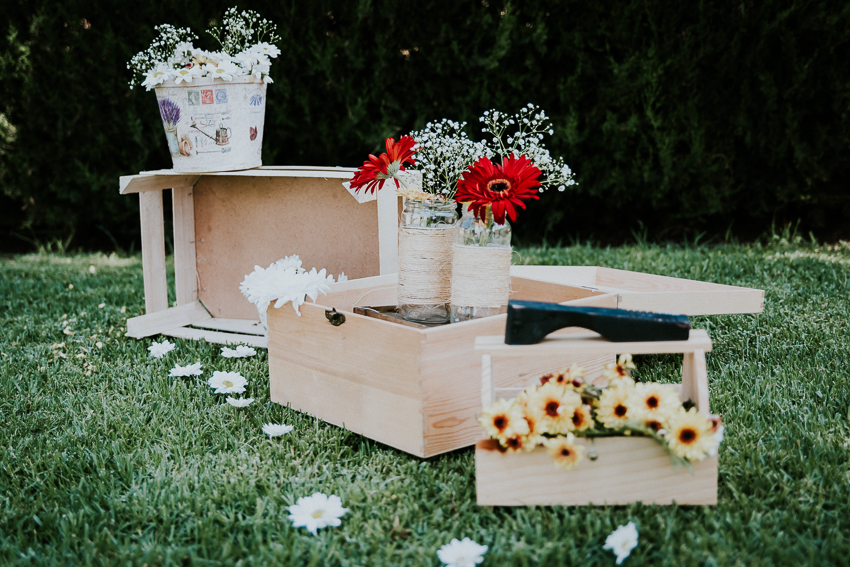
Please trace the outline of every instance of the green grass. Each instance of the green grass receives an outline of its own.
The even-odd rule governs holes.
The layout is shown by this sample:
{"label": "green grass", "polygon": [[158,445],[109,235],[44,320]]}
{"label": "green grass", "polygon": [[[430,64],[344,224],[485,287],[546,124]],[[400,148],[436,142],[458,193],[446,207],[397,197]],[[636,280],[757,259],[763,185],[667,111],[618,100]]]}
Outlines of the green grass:
{"label": "green grass", "polygon": [[[608,532],[632,519],[639,525],[640,543],[625,565],[844,565],[850,555],[850,434],[850,312],[850,251],[800,246],[638,246],[613,248],[575,247],[521,250],[525,263],[600,265],[766,289],[763,314],[696,318],[695,325],[709,331],[715,343],[708,360],[713,409],[723,414],[728,427],[720,458],[719,504],[715,507],[478,508],[475,503],[473,450],[466,449],[429,460],[417,459],[269,401],[266,351],[244,361],[220,358],[218,346],[175,339],[178,349],[160,361],[146,356],[150,341],[124,338],[126,318],[143,313],[141,266],[137,258],[41,255],[0,260],[0,440],[0,564],[262,565],[437,565],[435,550],[453,538],[469,537],[490,547],[484,565],[611,565],[614,555],[601,549]],[[316,491],[338,494],[350,511],[340,528],[322,529],[317,537],[291,527],[285,507]],[[199,379],[170,379],[167,372],[174,365],[198,361],[208,370],[239,370],[250,380],[247,394],[258,400],[243,411],[230,407]],[[640,376],[663,381],[675,380],[678,361],[670,355],[639,358]],[[291,435],[271,441],[259,430],[264,421],[295,425]]]}

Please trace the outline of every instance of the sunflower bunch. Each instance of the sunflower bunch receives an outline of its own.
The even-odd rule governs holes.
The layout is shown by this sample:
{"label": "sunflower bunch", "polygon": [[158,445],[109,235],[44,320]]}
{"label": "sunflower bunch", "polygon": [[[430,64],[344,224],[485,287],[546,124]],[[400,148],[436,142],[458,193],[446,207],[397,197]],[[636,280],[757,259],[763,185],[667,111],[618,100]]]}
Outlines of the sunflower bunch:
{"label": "sunflower bunch", "polygon": [[514,400],[498,400],[482,412],[479,422],[491,438],[498,441],[503,450],[513,452],[545,446],[557,465],[569,470],[583,458],[584,447],[576,442],[578,437],[597,437],[627,435],[649,436],[661,443],[675,461],[687,463],[701,460],[707,456],[715,454],[723,436],[723,426],[718,415],[706,416],[695,408],[685,409],[673,386],[654,383],[636,383],[630,372],[635,366],[630,355],[621,355],[617,362],[607,365],[602,377],[593,383],[586,382],[583,369],[575,365],[540,377],[540,383],[528,387]]}

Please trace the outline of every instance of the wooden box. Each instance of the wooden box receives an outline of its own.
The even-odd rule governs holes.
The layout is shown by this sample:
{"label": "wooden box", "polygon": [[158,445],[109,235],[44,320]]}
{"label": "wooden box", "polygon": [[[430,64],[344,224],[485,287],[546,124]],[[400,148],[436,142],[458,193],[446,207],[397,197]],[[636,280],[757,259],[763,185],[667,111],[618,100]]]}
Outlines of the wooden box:
{"label": "wooden box", "polygon": [[[299,318],[290,305],[268,310],[270,391],[272,400],[417,456],[428,457],[475,444],[484,435],[475,418],[480,410],[481,356],[473,351],[476,336],[504,334],[506,315],[429,328],[412,327],[354,313],[352,307],[396,305],[397,274],[336,283],[327,296],[320,296],[318,304],[303,304]],[[616,307],[616,296],[591,290],[513,277],[511,298],[610,307]],[[530,377],[560,368],[560,358],[543,356],[521,366],[509,361],[499,367],[500,386],[508,387],[527,383]],[[598,376],[613,355],[592,353],[574,360]],[[325,314],[331,308],[344,315],[346,321],[339,326],[332,326]]]}
{"label": "wooden box", "polygon": [[[546,505],[621,505],[637,502],[666,505],[675,504],[703,505],[717,503],[718,459],[714,456],[692,464],[693,471],[674,467],[668,454],[655,440],[644,437],[611,437],[595,439],[593,446],[598,456],[595,461],[588,458],[591,448],[590,439],[577,439],[585,448],[584,458],[570,471],[556,466],[544,447],[537,447],[531,451],[515,453],[501,452],[496,442],[490,439],[477,442],[475,452],[477,504],[482,505],[517,506]],[[482,355],[482,402],[486,407],[497,398],[513,399],[523,388],[498,388],[491,371],[497,360],[510,359],[532,363],[538,357],[559,354],[563,365],[590,354],[622,354],[683,353],[683,371],[680,398],[693,400],[700,411],[709,414],[708,387],[704,354],[711,350],[711,342],[704,330],[693,330],[688,341],[612,343],[590,332],[548,338],[538,345],[507,346],[501,336],[481,337],[476,341],[476,352]]]}
{"label": "wooden box", "polygon": [[[268,345],[255,308],[242,296],[238,284],[258,265],[264,267],[288,255],[299,254],[306,268],[325,268],[336,277],[343,271],[352,279],[397,272],[397,227],[400,199],[391,191],[380,191],[373,197],[353,197],[343,184],[356,170],[345,168],[263,167],[244,171],[196,174],[175,173],[171,170],[148,172],[120,178],[121,194],[139,193],[146,314],[128,321],[128,335],[138,338],[158,334],[264,347]],[[162,190],[171,188],[173,203],[173,239],[176,297],[176,306],[169,307],[166,274],[165,231]]]}

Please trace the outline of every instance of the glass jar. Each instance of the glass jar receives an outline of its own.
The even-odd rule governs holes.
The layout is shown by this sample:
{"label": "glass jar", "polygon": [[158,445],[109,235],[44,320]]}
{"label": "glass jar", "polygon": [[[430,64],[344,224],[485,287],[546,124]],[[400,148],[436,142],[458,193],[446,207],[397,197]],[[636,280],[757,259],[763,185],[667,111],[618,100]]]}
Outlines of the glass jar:
{"label": "glass jar", "polygon": [[[491,249],[499,249],[494,253],[499,255],[501,268],[497,278],[506,283],[505,287],[509,290],[510,273],[511,227],[506,217],[504,224],[495,223],[490,206],[486,207],[485,220],[483,221],[470,211],[469,204],[463,204],[463,215],[455,228],[455,247],[469,247]],[[507,312],[507,294],[503,303],[500,299],[497,305],[466,305],[453,301],[451,308],[451,322],[455,323],[463,321],[481,318]],[[486,286],[493,283],[492,273],[482,275],[481,283]],[[474,283],[466,278],[463,283],[455,282],[453,286],[461,285],[468,286]],[[461,252],[456,252],[455,260],[463,262]],[[462,267],[456,263],[454,268],[460,274]],[[457,289],[453,288],[453,295],[456,295]],[[464,298],[469,295],[464,293]],[[486,294],[492,297],[492,293]]]}
{"label": "glass jar", "polygon": [[452,247],[454,240],[454,228],[457,221],[457,204],[452,201],[421,201],[405,199],[399,230],[399,274],[398,295],[399,313],[406,320],[429,324],[448,323],[450,318]]}

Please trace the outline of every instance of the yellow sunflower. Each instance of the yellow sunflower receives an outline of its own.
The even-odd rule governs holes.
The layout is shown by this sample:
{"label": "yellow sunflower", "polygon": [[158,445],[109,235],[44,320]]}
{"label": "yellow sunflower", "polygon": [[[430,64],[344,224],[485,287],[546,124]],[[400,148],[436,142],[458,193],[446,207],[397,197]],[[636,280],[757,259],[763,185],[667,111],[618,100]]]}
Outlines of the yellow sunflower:
{"label": "yellow sunflower", "polygon": [[572,417],[575,409],[581,406],[581,397],[576,392],[550,382],[539,387],[528,398],[528,410],[537,420],[539,433],[548,433],[553,434],[566,433],[573,429]]}
{"label": "yellow sunflower", "polygon": [[528,434],[528,424],[524,417],[523,407],[518,403],[501,399],[495,402],[483,411],[479,418],[479,422],[491,438],[497,439],[504,444],[504,440],[515,436]]}
{"label": "yellow sunflower", "polygon": [[619,386],[610,386],[603,391],[598,402],[596,415],[597,419],[607,428],[619,428],[640,419],[639,413],[634,406],[632,400],[633,387],[622,382]]}
{"label": "yellow sunflower", "polygon": [[557,437],[549,439],[544,443],[550,456],[554,459],[556,465],[568,470],[576,466],[581,459],[584,451],[584,447],[575,443],[575,437],[570,433],[565,436]]}
{"label": "yellow sunflower", "polygon": [[668,433],[666,437],[669,447],[674,453],[691,461],[700,461],[717,445],[712,433],[712,422],[695,408],[691,408],[688,412],[682,408],[670,418]]}
{"label": "yellow sunflower", "polygon": [[661,424],[661,427],[666,427],[669,419],[681,406],[679,398],[673,387],[668,385],[653,383],[638,383],[634,387],[630,405],[637,412],[634,417],[647,422],[647,426],[657,430],[650,422]]}

